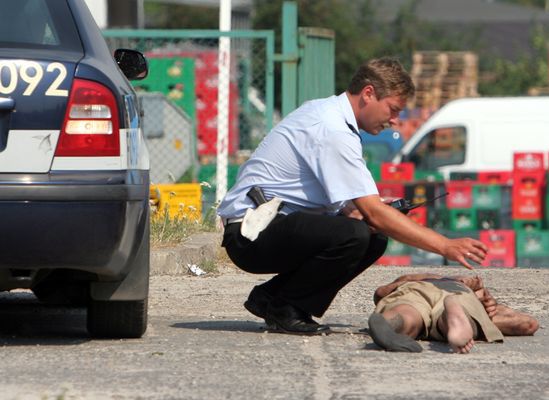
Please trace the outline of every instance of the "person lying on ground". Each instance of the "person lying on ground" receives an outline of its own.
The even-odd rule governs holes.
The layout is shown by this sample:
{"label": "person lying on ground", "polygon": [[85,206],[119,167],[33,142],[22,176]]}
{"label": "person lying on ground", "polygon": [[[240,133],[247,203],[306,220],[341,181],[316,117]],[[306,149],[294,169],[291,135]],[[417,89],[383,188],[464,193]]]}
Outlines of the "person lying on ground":
{"label": "person lying on ground", "polygon": [[539,327],[537,320],[528,314],[521,313],[503,304],[499,304],[484,285],[480,276],[458,276],[448,277],[429,273],[403,275],[391,283],[377,288],[374,294],[375,311],[369,318],[369,330],[374,342],[379,346],[390,351],[421,352],[422,348],[414,339],[431,339],[448,342],[454,352],[463,354],[471,352],[475,339],[481,339],[490,342],[503,341],[503,336],[514,336],[533,335]]}

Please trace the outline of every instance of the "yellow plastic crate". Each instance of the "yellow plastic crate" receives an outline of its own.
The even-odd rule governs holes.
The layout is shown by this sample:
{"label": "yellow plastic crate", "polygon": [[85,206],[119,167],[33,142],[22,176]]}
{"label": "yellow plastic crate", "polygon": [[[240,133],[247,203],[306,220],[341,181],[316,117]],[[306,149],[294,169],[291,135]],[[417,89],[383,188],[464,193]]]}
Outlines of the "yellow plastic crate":
{"label": "yellow plastic crate", "polygon": [[152,205],[156,207],[155,215],[158,217],[164,217],[167,213],[170,219],[183,218],[197,220],[201,220],[202,206],[202,190],[200,184],[196,183],[181,183],[179,184],[163,184],[151,185],[150,190],[150,198]]}

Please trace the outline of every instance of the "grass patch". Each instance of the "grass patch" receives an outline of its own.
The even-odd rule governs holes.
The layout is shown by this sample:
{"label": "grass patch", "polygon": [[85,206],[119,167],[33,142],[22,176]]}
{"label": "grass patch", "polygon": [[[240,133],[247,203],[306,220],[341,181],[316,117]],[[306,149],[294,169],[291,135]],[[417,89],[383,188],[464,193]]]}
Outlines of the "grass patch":
{"label": "grass patch", "polygon": [[211,209],[203,216],[191,213],[182,213],[181,216],[174,217],[170,217],[167,209],[161,212],[151,208],[150,240],[153,247],[160,247],[178,244],[184,241],[194,234],[204,232],[214,232],[216,229],[216,220],[215,207],[211,207]]}

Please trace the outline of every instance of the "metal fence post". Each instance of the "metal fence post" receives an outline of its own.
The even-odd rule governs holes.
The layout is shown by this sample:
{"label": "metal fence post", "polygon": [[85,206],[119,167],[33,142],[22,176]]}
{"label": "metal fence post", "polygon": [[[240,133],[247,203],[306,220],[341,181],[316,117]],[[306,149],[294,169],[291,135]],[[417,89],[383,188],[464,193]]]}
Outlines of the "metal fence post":
{"label": "metal fence post", "polygon": [[282,116],[286,116],[297,107],[297,81],[298,43],[298,37],[297,4],[292,1],[284,1],[283,6],[282,46],[283,58],[279,60],[283,61],[282,70]]}

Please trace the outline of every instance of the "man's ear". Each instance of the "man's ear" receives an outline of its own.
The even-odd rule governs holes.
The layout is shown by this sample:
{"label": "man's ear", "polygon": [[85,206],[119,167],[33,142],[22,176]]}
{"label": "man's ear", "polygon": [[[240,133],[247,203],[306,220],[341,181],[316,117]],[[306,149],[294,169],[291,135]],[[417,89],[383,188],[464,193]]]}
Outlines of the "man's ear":
{"label": "man's ear", "polygon": [[373,86],[371,85],[367,85],[362,89],[361,93],[361,97],[364,102],[367,103],[376,98],[375,90]]}

